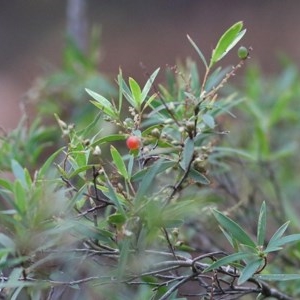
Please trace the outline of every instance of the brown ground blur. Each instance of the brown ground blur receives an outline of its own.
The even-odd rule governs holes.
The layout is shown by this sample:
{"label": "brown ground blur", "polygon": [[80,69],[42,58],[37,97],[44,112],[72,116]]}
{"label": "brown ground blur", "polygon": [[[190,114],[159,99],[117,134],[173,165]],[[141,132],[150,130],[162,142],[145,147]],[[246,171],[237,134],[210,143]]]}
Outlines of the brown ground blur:
{"label": "brown ground blur", "polygon": [[[231,25],[236,21],[243,20],[248,31],[243,42],[244,45],[253,47],[252,60],[260,63],[265,72],[275,72],[280,68],[275,53],[284,52],[298,65],[300,58],[299,44],[300,20],[298,14],[300,7],[300,2],[291,0],[283,1],[260,0],[246,1],[234,0],[230,1],[214,0],[160,0],[144,1],[138,0],[122,1],[88,0],[90,23],[102,24],[102,48],[103,58],[101,66],[102,71],[115,78],[120,65],[125,73],[136,78],[143,76],[139,64],[142,61],[150,71],[159,66],[163,67],[167,64],[173,65],[177,59],[189,56],[196,58],[194,51],[186,39],[187,33],[194,39],[206,55],[214,46],[218,37]],[[45,0],[33,1],[12,0],[1,1],[0,22],[0,126],[7,128],[13,128],[17,123],[21,113],[18,104],[25,92],[31,85],[36,77],[42,75],[54,66],[59,66],[64,40],[66,1],[58,0]]]}

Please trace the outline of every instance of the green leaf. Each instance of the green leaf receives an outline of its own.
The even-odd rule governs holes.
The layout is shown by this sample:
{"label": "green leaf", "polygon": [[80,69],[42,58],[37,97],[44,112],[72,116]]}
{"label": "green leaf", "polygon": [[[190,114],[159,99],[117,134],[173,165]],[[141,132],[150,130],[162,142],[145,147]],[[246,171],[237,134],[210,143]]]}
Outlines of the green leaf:
{"label": "green leaf", "polygon": [[[278,248],[277,242],[282,236],[286,230],[289,224],[289,220],[288,222],[284,223],[273,235],[269,241],[269,242],[265,250],[265,252],[271,252],[270,249],[277,248],[278,251],[281,248]],[[277,250],[273,250],[271,251],[275,251]]]}
{"label": "green leaf", "polygon": [[32,181],[31,176],[28,170],[26,169],[24,169],[25,180],[26,182],[26,187],[30,187],[32,185]]}
{"label": "green leaf", "polygon": [[242,30],[243,26],[243,22],[240,21],[231,26],[221,37],[212,53],[212,56],[210,61],[209,68],[210,68],[217,62],[223,58],[240,40],[244,35],[246,32],[246,30]]}
{"label": "green leaf", "polygon": [[205,125],[206,124],[209,128],[213,129],[215,126],[215,122],[213,117],[209,114],[204,114],[202,117],[202,119]]}
{"label": "green leaf", "polygon": [[267,281],[283,281],[296,280],[300,280],[300,274],[261,274],[254,277],[258,279],[260,280]]}
{"label": "green leaf", "polygon": [[267,253],[278,251],[282,249],[282,247],[277,246],[274,244],[275,245],[271,245],[269,246],[268,244],[267,248],[262,252]]}
{"label": "green leaf", "polygon": [[22,267],[16,267],[18,268],[14,268],[11,272],[9,277],[8,282],[12,283],[16,283],[15,284],[19,281],[19,279],[21,276],[23,269]]}
{"label": "green leaf", "polygon": [[192,168],[191,170],[190,168],[189,177],[191,178],[197,183],[199,183],[205,185],[206,185],[210,183],[210,181],[206,176],[202,174],[198,171]]}
{"label": "green leaf", "polygon": [[194,140],[190,138],[187,138],[184,144],[184,147],[182,155],[182,161],[181,166],[185,172],[186,171],[187,171],[190,166],[194,153]]}
{"label": "green leaf", "polygon": [[110,215],[108,218],[108,222],[113,223],[111,224],[122,225],[126,222],[126,216],[122,214],[118,213],[117,213]]}
{"label": "green leaf", "polygon": [[208,65],[206,60],[204,56],[201,51],[195,43],[188,34],[187,37],[189,41],[196,51],[203,63],[205,66],[207,70],[208,66]]}
{"label": "green leaf", "polygon": [[0,186],[5,189],[11,191],[12,191],[13,187],[13,183],[11,181],[3,179],[4,178],[0,178]]}
{"label": "green leaf", "polygon": [[157,68],[150,76],[145,85],[142,91],[141,99],[143,103],[147,97],[148,94],[158,73],[160,69],[161,68]]}
{"label": "green leaf", "polygon": [[122,83],[123,77],[121,68],[119,68],[119,73],[117,77],[117,81],[119,86],[119,93],[118,114],[120,115],[121,112],[123,107],[123,85]]}
{"label": "green leaf", "polygon": [[72,224],[72,229],[74,229],[77,233],[81,234],[84,239],[90,238],[95,240],[99,240],[105,243],[110,243],[113,236],[111,232],[97,228],[92,224],[85,223],[83,222],[73,221]]}
{"label": "green leaf", "polygon": [[255,158],[254,156],[243,150],[235,148],[224,147],[220,147],[216,146],[215,148],[214,146],[214,152],[216,152],[220,154],[220,156],[224,156],[228,155],[234,156],[239,155],[245,158],[252,160],[256,159]]}
{"label": "green leaf", "polygon": [[141,106],[142,100],[142,94],[141,89],[139,85],[134,79],[130,77],[129,80],[129,85],[131,90],[132,96],[135,102],[135,106],[134,107],[139,111]]}
{"label": "green leaf", "polygon": [[138,204],[143,198],[146,194],[150,187],[153,186],[155,177],[157,175],[163,161],[161,158],[160,160],[156,161],[147,171],[144,175],[142,180],[137,191],[135,199]]}
{"label": "green leaf", "polygon": [[108,196],[111,201],[115,204],[118,209],[118,211],[122,214],[124,214],[124,210],[120,201],[109,179],[109,178],[105,172],[105,174],[106,182],[108,190]]}
{"label": "green leaf", "polygon": [[117,278],[120,279],[123,277],[126,270],[126,268],[128,264],[129,255],[131,251],[130,250],[130,239],[126,238],[122,240],[123,241],[119,244],[120,246],[120,254],[117,272]]}
{"label": "green leaf", "polygon": [[15,160],[13,159],[11,162],[11,167],[14,177],[20,181],[23,187],[26,187],[27,185],[26,177],[24,168]]}
{"label": "green leaf", "polygon": [[56,151],[51,155],[48,158],[41,167],[39,171],[38,172],[38,179],[42,179],[46,174],[47,170],[48,171],[54,160],[61,152],[65,147],[62,147]]}
{"label": "green leaf", "polygon": [[231,68],[233,67],[229,66],[224,68],[220,67],[217,67],[209,76],[205,84],[205,89],[206,91],[210,91],[220,84],[221,81],[223,80],[227,73],[228,73],[233,69]]}
{"label": "green leaf", "polygon": [[28,191],[24,189],[24,187],[20,181],[21,180],[16,180],[14,184],[14,192],[13,190],[15,201],[16,209],[22,214],[26,212],[27,207],[26,202],[27,197],[28,199],[28,194],[27,196]]}
{"label": "green leaf", "polygon": [[91,101],[91,103],[92,103],[106,114],[111,117],[115,119],[118,115],[114,107],[110,102],[109,100],[99,94],[88,89],[85,89],[88,94],[94,99],[97,101]]}
{"label": "green leaf", "polygon": [[266,205],[264,201],[261,206],[260,212],[258,220],[257,231],[257,240],[258,246],[262,246],[264,245],[266,230]]}
{"label": "green leaf", "polygon": [[14,291],[11,297],[11,300],[17,300],[19,295],[24,288],[24,286],[18,286]]}
{"label": "green leaf", "polygon": [[222,213],[216,210],[212,210],[215,217],[219,223],[225,230],[231,234],[233,238],[240,242],[241,244],[246,245],[252,248],[256,248],[256,244],[254,242],[249,236],[239,225],[229,218]]}
{"label": "green leaf", "polygon": [[259,257],[249,262],[241,272],[240,276],[238,279],[238,283],[239,285],[245,283],[249,278],[253,277],[253,276],[258,269],[262,264],[263,263],[263,259]]}
{"label": "green leaf", "polygon": [[[101,116],[103,116],[102,112],[100,111],[93,120],[93,121],[89,123],[86,127],[76,132],[78,136],[83,136],[85,137],[89,135],[91,133],[92,135],[94,131],[97,127],[99,123]],[[93,137],[92,140],[94,139]]]}
{"label": "green leaf", "polygon": [[126,168],[125,164],[122,157],[118,151],[115,147],[111,145],[110,148],[111,153],[114,163],[117,168],[118,172],[127,180],[129,180],[129,175]]}
{"label": "green leaf", "polygon": [[[284,245],[292,242],[296,242],[300,241],[300,234],[293,234],[291,235],[285,236],[278,239],[274,241],[271,242],[273,243],[269,243],[267,248],[266,248],[265,252],[270,252],[270,248],[272,247],[278,247],[280,250],[280,247]],[[270,247],[269,246],[270,244]]]}
{"label": "green leaf", "polygon": [[143,108],[144,109],[148,107],[150,104],[151,106],[152,101],[156,99],[157,98],[157,94],[154,94],[150,97],[149,98],[146,102]]}
{"label": "green leaf", "polygon": [[233,248],[237,251],[239,249],[235,249],[235,242],[231,235],[228,233],[227,232],[224,228],[220,227],[221,230],[223,234],[228,241],[232,247]]}
{"label": "green leaf", "polygon": [[[177,164],[177,162],[173,161],[163,161],[160,165],[157,171],[157,175],[158,174],[168,169],[175,167]],[[145,175],[148,171],[150,167],[149,168],[145,168],[140,171],[139,171],[132,176],[131,180],[134,182],[138,181],[143,179]]]}
{"label": "green leaf", "polygon": [[254,255],[249,253],[243,252],[238,252],[224,257],[211,264],[210,266],[203,270],[203,273],[208,272],[212,270],[216,269],[222,266],[226,266],[232,263],[232,262],[236,262],[241,260],[246,259]]}
{"label": "green leaf", "polygon": [[128,173],[128,177],[131,178],[134,164],[134,156],[132,155],[130,155],[128,163],[128,169],[127,167]]}
{"label": "green leaf", "polygon": [[[136,108],[136,103],[134,99],[133,98],[132,93],[130,89],[122,77],[122,75],[119,75],[118,78],[118,83],[120,87],[120,92],[121,90],[126,99],[132,107]],[[118,108],[121,110],[122,110],[122,107]]]}
{"label": "green leaf", "polygon": [[[74,168],[75,170],[66,177],[70,179],[73,178],[74,176],[81,175],[86,176],[86,171],[90,170],[92,169],[94,165],[83,165],[82,167],[78,167]],[[84,174],[79,174],[82,173]]]}
{"label": "green leaf", "polygon": [[9,237],[6,235],[2,233],[0,233],[0,244],[6,248],[9,249],[15,249],[15,244],[13,240]]}
{"label": "green leaf", "polygon": [[108,143],[116,141],[125,140],[125,138],[124,134],[113,134],[111,135],[110,135],[100,138],[92,143],[90,146],[91,147],[95,147],[96,145],[100,145],[106,143]]}

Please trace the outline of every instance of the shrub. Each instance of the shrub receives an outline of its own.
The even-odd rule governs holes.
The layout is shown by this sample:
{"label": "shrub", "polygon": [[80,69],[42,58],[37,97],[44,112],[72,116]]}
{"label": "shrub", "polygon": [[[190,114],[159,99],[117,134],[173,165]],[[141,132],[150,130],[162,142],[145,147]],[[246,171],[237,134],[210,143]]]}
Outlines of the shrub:
{"label": "shrub", "polygon": [[[160,69],[152,73],[143,87],[134,79],[124,80],[121,70],[117,78],[119,97],[113,100],[90,89],[85,89],[98,113],[91,123],[82,129],[62,119],[58,112],[56,118],[66,144],[46,159],[42,165],[34,171],[23,167],[36,140],[28,139],[28,146],[15,153],[7,149],[14,149],[10,139],[4,138],[1,151],[6,155],[6,168],[12,172],[13,180],[2,178],[0,182],[2,199],[0,244],[1,266],[1,293],[10,299],[78,299],[187,299],[192,296],[203,299],[235,299],[251,293],[261,298],[271,296],[278,299],[292,299],[284,293],[287,286],[282,286],[283,291],[269,286],[266,281],[300,280],[300,275],[276,273],[269,259],[273,252],[278,252],[285,244],[300,241],[300,234],[285,235],[289,222],[282,223],[270,238],[268,234],[267,209],[270,199],[255,198],[255,208],[248,227],[233,220],[239,213],[242,218],[248,202],[230,181],[237,160],[243,168],[249,164],[270,163],[272,154],[266,150],[269,142],[265,124],[253,102],[247,103],[256,119],[255,143],[262,147],[253,150],[252,140],[245,138],[244,149],[226,146],[227,131],[222,129],[221,121],[240,100],[234,93],[221,94],[221,89],[244,63],[249,54],[240,53],[236,67],[222,69],[216,65],[241,39],[245,33],[242,22],[238,22],[229,28],[220,38],[208,62],[193,40],[187,36],[204,66],[204,75],[200,77],[195,63],[190,60],[184,65],[167,69],[167,85],[157,85],[155,81]],[[224,246],[217,233],[217,223],[232,249]],[[279,120],[275,110],[269,128]],[[255,210],[259,205],[258,220],[254,230]],[[271,180],[275,190],[277,182]],[[287,103],[282,99],[281,108]],[[230,207],[232,199],[236,202]]]}

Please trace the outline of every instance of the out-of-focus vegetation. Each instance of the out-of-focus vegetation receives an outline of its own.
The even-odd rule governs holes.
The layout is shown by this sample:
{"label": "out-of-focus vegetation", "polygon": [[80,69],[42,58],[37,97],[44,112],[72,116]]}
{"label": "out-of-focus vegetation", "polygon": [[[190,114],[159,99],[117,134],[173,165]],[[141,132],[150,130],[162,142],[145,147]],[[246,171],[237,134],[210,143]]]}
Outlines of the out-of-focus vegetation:
{"label": "out-of-focus vegetation", "polygon": [[[0,259],[0,295],[8,299],[191,299],[294,299],[299,296],[299,228],[297,196],[299,188],[297,184],[300,116],[297,112],[299,72],[291,63],[284,65],[281,75],[265,77],[258,67],[251,66],[248,53],[236,54],[236,66],[222,69],[217,63],[235,47],[245,33],[242,22],[237,22],[220,37],[208,61],[191,37],[187,38],[199,56],[198,63],[188,59],[185,64],[166,69],[166,82],[158,85],[156,78],[161,69],[149,72],[147,83],[143,87],[133,78],[126,79],[120,71],[114,84],[97,71],[97,55],[92,46],[90,54],[84,55],[69,42],[64,53],[64,66],[62,70],[37,82],[28,94],[28,98],[35,103],[40,117],[30,124],[24,116],[19,127],[1,136],[0,167],[3,172],[0,181],[1,206]],[[240,76],[242,84],[238,87],[228,85],[233,75]],[[242,77],[238,72],[249,61],[250,65]],[[126,141],[129,137],[136,143],[126,148]],[[204,65],[203,72],[199,72],[198,64]]]}

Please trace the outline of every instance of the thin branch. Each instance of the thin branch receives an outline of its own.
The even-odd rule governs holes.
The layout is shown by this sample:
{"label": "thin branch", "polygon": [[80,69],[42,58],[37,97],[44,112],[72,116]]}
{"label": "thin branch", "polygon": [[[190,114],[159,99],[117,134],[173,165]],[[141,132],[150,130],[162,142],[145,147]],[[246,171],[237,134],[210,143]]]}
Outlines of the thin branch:
{"label": "thin branch", "polygon": [[161,298],[158,299],[160,300],[164,300],[168,299],[169,296],[181,286],[187,282],[195,276],[194,274],[187,276],[182,279],[177,283],[170,288]]}

